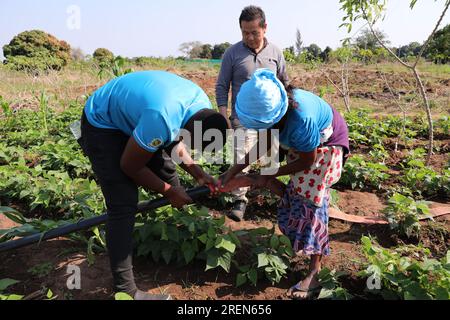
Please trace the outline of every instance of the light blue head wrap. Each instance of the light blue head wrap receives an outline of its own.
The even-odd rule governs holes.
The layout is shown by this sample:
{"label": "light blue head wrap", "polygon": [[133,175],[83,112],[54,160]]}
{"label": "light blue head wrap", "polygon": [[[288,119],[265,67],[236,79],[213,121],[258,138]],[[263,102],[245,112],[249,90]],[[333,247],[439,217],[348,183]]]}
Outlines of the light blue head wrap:
{"label": "light blue head wrap", "polygon": [[240,122],[244,127],[252,129],[268,129],[281,120],[288,108],[288,99],[286,91],[282,83],[276,76],[274,72],[269,69],[257,69],[252,76],[250,80],[246,81],[241,87],[236,100],[235,109]]}

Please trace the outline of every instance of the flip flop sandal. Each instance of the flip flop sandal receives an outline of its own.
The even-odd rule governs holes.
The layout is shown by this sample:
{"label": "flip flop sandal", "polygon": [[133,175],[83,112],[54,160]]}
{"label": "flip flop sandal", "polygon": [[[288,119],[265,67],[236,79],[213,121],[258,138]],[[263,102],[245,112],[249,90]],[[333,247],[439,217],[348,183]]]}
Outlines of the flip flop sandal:
{"label": "flip flop sandal", "polygon": [[[290,288],[288,296],[292,299],[295,300],[307,300],[311,298],[315,293],[320,292],[321,288],[321,286],[319,286],[312,288],[307,289],[301,288],[301,282],[300,282]],[[297,292],[307,293],[304,297],[300,297],[295,295],[296,291]]]}

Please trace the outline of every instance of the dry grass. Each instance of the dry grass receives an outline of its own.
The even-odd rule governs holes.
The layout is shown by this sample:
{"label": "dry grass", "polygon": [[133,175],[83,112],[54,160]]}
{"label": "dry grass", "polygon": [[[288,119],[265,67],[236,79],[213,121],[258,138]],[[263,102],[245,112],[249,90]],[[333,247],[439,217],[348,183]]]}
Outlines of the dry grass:
{"label": "dry grass", "polygon": [[[73,63],[60,72],[54,71],[37,77],[21,72],[9,70],[6,66],[0,65],[0,95],[15,108],[32,108],[37,106],[40,93],[44,90],[50,98],[50,106],[58,110],[63,109],[73,100],[81,100],[83,95],[87,95],[107,81],[98,77],[99,68],[94,63],[88,62]],[[351,105],[352,109],[367,108],[378,114],[401,114],[390,93],[386,91],[384,81],[380,75],[384,74],[390,83],[393,90],[403,92],[401,98],[407,107],[408,114],[418,114],[422,113],[421,101],[416,94],[415,81],[412,75],[403,67],[396,63],[386,63],[375,65],[367,65],[352,63],[350,67],[349,87],[351,96]],[[323,75],[323,71],[327,71],[336,85],[340,85],[341,66],[336,63],[324,65],[288,65],[288,74],[295,85],[320,95],[331,104],[341,111],[345,110],[343,100],[338,91]],[[153,59],[145,65],[130,65],[133,70],[157,69],[169,71],[191,79],[195,82],[202,81],[201,85],[208,93],[214,103],[214,83],[219,71],[220,65],[205,63],[192,63],[174,60]],[[423,63],[418,66],[427,87],[434,118],[450,113],[450,66],[427,63]]]}

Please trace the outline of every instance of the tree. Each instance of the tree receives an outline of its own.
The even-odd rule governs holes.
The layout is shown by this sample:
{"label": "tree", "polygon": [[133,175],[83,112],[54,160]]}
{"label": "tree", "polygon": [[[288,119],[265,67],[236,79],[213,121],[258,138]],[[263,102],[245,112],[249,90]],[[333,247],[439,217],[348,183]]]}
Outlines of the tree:
{"label": "tree", "polygon": [[342,97],[347,111],[350,112],[350,91],[348,82],[349,78],[349,65],[354,55],[355,48],[352,46],[348,46],[344,45],[344,46],[330,52],[328,56],[329,60],[338,62],[341,66],[340,79],[340,86],[334,81],[331,78],[328,71],[325,69],[322,71],[326,79],[338,90]]}
{"label": "tree", "polygon": [[396,50],[393,50],[393,52],[397,52],[397,55],[401,58],[405,58],[417,56],[417,55],[420,51],[421,47],[420,43],[416,42],[411,42],[410,44],[402,46]]}
{"label": "tree", "polygon": [[417,56],[421,50],[422,46],[419,42],[411,42],[408,46],[410,52],[412,56]]}
{"label": "tree", "polygon": [[296,32],[296,41],[295,46],[297,54],[298,55],[302,52],[303,48],[303,42],[301,34],[299,29],[297,29]]}
{"label": "tree", "polygon": [[[368,23],[370,30],[377,40],[380,45],[402,65],[412,72],[416,80],[417,85],[423,101],[423,106],[427,115],[429,134],[428,152],[427,157],[426,164],[429,165],[433,151],[433,123],[431,113],[429,100],[426,91],[419,73],[417,67],[418,62],[432,40],[450,5],[450,0],[446,0],[445,3],[444,8],[434,28],[420,50],[414,62],[410,63],[404,61],[389,48],[385,42],[378,35],[374,27],[377,20],[383,17],[383,13],[386,8],[386,0],[338,0],[342,5],[341,9],[345,12],[346,15],[343,19],[344,23],[340,26],[346,26],[349,33],[351,31],[353,22],[362,18]],[[413,9],[418,0],[410,0],[410,9]]]}
{"label": "tree", "polygon": [[212,52],[212,59],[222,59],[222,57],[226,50],[227,49],[231,46],[231,44],[227,42],[223,43],[214,45]]}
{"label": "tree", "polygon": [[201,50],[198,57],[202,59],[211,59],[212,57],[212,46],[209,44],[205,44],[201,46]]}
{"label": "tree", "polygon": [[327,62],[329,61],[329,57],[332,51],[332,49],[328,46],[327,46],[324,51],[320,54],[320,57],[323,62]]}
{"label": "tree", "polygon": [[321,48],[316,44],[312,43],[314,44],[312,44],[305,48],[308,53],[310,53],[311,56],[317,59],[318,58],[319,58],[322,52]]}
{"label": "tree", "polygon": [[384,43],[388,46],[390,42],[387,39],[387,35],[380,30],[374,30],[375,34],[376,35],[373,34],[369,28],[368,28],[361,31],[361,35],[356,38],[355,43],[356,47],[360,48],[358,49],[369,50],[374,51],[381,46],[377,39],[378,38]]}
{"label": "tree", "polygon": [[93,58],[99,62],[101,64],[111,64],[114,59],[114,54],[109,50],[105,48],[98,48],[94,51],[93,56]]}
{"label": "tree", "polygon": [[432,60],[436,63],[440,62],[445,64],[450,61],[450,24],[441,29],[437,31],[431,40],[430,40],[428,48],[425,50],[424,54],[428,59]]}
{"label": "tree", "polygon": [[357,51],[357,55],[360,61],[365,62],[363,63],[368,64],[371,62],[374,55],[373,51],[370,49],[365,49],[361,48]]}
{"label": "tree", "polygon": [[71,56],[72,60],[77,61],[84,61],[85,59],[85,55],[81,48],[75,48],[71,50]]}
{"label": "tree", "polygon": [[202,43],[198,41],[194,41],[190,42],[186,42],[181,44],[179,48],[179,50],[183,53],[185,57],[190,58],[198,58],[202,49]]}
{"label": "tree", "polygon": [[3,47],[3,53],[6,59],[5,63],[14,69],[27,71],[37,73],[48,70],[59,70],[66,65],[71,59],[70,53],[71,49],[67,42],[59,40],[52,35],[39,30],[32,30],[30,31],[25,31],[15,36],[8,44]]}

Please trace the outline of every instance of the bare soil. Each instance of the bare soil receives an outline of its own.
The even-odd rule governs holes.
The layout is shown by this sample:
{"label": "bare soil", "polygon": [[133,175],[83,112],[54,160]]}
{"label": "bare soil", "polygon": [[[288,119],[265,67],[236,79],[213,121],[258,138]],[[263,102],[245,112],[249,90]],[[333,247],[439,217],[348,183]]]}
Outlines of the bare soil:
{"label": "bare soil", "polygon": [[[94,263],[89,266],[86,255],[86,247],[65,238],[58,238],[35,245],[0,254],[0,270],[1,278],[13,278],[21,282],[9,288],[11,292],[22,294],[31,298],[44,298],[43,288],[50,288],[59,299],[113,299],[111,287],[112,280],[109,267],[109,261],[106,252],[96,255]],[[151,260],[140,258],[134,260],[136,282],[141,289],[153,293],[169,293],[176,299],[224,299],[288,299],[285,294],[288,288],[306,275],[309,260],[303,256],[293,257],[287,278],[275,285],[264,279],[259,280],[257,286],[245,285],[239,288],[235,287],[236,271],[228,273],[218,269],[206,271],[204,261],[197,261],[187,266],[167,265],[163,263],[155,263]],[[389,247],[407,243],[404,239],[400,239],[386,226],[370,226],[353,224],[332,219],[329,224],[331,255],[324,259],[324,267],[346,272],[347,275],[342,278],[342,285],[357,296],[364,296],[364,281],[356,276],[364,260],[361,252],[360,241],[362,235],[371,235],[377,238],[381,245]],[[339,193],[338,206],[347,212],[354,214],[374,216],[379,214],[384,205],[376,195],[364,192],[345,191]],[[437,257],[442,257],[449,247],[449,222],[445,219],[431,223],[425,222],[421,239],[411,240],[414,243],[422,242]],[[226,217],[226,225],[233,230],[263,227],[273,228],[275,219],[275,210],[268,208],[262,208],[251,205],[245,221],[235,222]],[[66,284],[68,278],[67,265],[78,265],[81,270],[81,290],[68,290]],[[49,273],[33,274],[31,269],[50,263]],[[1,216],[0,229],[9,228],[15,224]],[[216,210],[211,210],[211,215],[218,216],[224,213]],[[264,218],[260,217],[261,210]]]}

